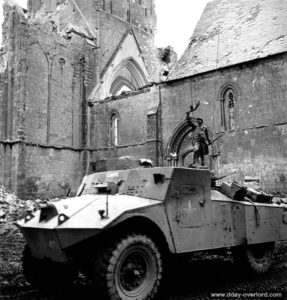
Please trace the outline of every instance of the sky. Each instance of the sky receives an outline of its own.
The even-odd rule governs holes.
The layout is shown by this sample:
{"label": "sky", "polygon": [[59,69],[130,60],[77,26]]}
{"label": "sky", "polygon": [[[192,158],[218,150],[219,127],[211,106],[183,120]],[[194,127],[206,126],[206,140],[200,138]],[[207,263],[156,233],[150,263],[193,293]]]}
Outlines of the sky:
{"label": "sky", "polygon": [[179,57],[181,55],[187,46],[196,25],[206,5],[211,0],[155,0],[156,5],[157,21],[157,32],[155,38],[155,42],[157,47],[173,46]]}
{"label": "sky", "polygon": [[[207,2],[212,0],[155,0],[156,4],[157,22],[157,31],[155,37],[155,43],[157,47],[161,47],[172,46],[180,57],[187,46],[190,38]],[[3,19],[2,7],[4,0],[0,0],[0,22],[2,25]],[[27,0],[13,0],[23,7],[26,7]],[[0,36],[2,36],[1,32]]]}

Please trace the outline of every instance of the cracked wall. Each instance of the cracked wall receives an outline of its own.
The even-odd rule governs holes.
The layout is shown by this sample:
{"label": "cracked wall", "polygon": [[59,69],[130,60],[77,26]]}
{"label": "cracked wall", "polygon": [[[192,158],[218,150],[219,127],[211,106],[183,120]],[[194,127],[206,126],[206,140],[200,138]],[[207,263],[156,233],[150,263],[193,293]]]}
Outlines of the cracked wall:
{"label": "cracked wall", "polygon": [[224,0],[215,0],[208,3],[194,31],[189,44],[177,65],[172,72],[170,79],[182,78],[215,69],[229,66],[264,57],[286,51],[287,47],[287,37],[286,33],[287,19],[286,20],[287,7],[285,1],[277,0],[240,0],[236,1]]}
{"label": "cracked wall", "polygon": [[68,37],[59,33],[59,24],[55,20],[58,14],[48,13],[44,21],[37,18],[27,18],[23,11],[19,7],[6,5],[4,9],[5,13],[5,20],[3,28],[3,42],[1,76],[0,113],[1,117],[0,130],[1,137],[0,142],[2,148],[1,163],[3,167],[0,181],[16,192],[21,197],[36,197],[43,196],[46,191],[45,197],[64,196],[70,187],[74,192],[86,170],[83,158],[85,150],[87,126],[87,93],[92,90],[95,80],[95,58],[93,54],[94,48],[86,40],[90,38],[77,32],[73,33]]}
{"label": "cracked wall", "polygon": [[221,69],[196,75],[183,80],[171,81],[163,87],[161,95],[163,116],[162,120],[163,136],[163,148],[165,149],[168,141],[177,125],[183,120],[190,104],[195,104],[200,100],[201,104],[194,116],[203,118],[206,124],[214,133],[222,133],[220,101],[224,87],[228,86],[233,87],[236,93],[234,116],[235,130],[226,130],[224,136],[217,144],[221,153],[217,161],[217,170],[222,173],[229,173],[236,168],[237,174],[232,178],[241,181],[247,176],[259,178],[264,188],[273,192],[287,192],[285,179],[286,175],[286,140],[287,110],[286,106],[287,88],[287,52]]}
{"label": "cracked wall", "polygon": [[[95,164],[96,160],[116,158],[124,156],[132,156],[137,159],[146,158],[152,159],[155,166],[159,166],[162,162],[158,152],[160,141],[158,134],[159,130],[159,101],[158,97],[159,93],[158,87],[154,86],[146,89],[117,97],[108,98],[98,103],[95,103],[92,109],[91,122],[91,144],[96,151],[93,153],[92,160]],[[119,116],[118,127],[118,146],[112,145],[110,131],[110,120],[113,113],[115,113]]]}
{"label": "cracked wall", "polygon": [[69,189],[75,192],[83,175],[88,171],[90,159],[94,150],[91,146],[89,133],[90,111],[87,100],[95,86],[100,83],[100,74],[120,42],[124,33],[132,27],[137,37],[140,49],[146,64],[155,81],[158,77],[156,52],[153,43],[153,34],[156,23],[156,17],[154,13],[154,2],[149,0],[134,3],[115,1],[110,5],[111,1],[106,1],[108,6],[103,7],[103,1],[53,0],[28,0],[28,12],[7,0],[4,8],[5,18],[3,26],[3,46],[0,55],[0,183],[16,192],[20,198],[64,196]]}
{"label": "cracked wall", "polygon": [[[98,151],[94,155],[93,159],[116,157],[130,155],[137,158],[144,157],[152,159],[160,165],[168,165],[166,154],[167,147],[175,129],[185,118],[190,105],[201,101],[200,107],[192,116],[203,118],[209,129],[218,134],[222,134],[220,101],[224,87],[232,87],[236,89],[234,129],[225,131],[224,137],[215,144],[221,154],[213,163],[216,173],[225,174],[237,170],[236,174],[227,178],[227,180],[237,180],[242,182],[247,178],[259,178],[263,188],[271,192],[287,193],[287,154],[286,150],[287,136],[287,109],[286,105],[287,89],[287,53],[283,53],[222,69],[200,74],[184,79],[172,81],[144,90],[139,93],[108,99],[98,104],[94,109],[94,125],[100,132],[95,131],[92,138]],[[120,119],[119,124],[119,147],[113,147],[109,143],[109,125],[107,121],[113,110],[117,111]],[[152,116],[156,117],[157,121],[153,122]],[[155,144],[150,144],[148,149],[148,141]]]}

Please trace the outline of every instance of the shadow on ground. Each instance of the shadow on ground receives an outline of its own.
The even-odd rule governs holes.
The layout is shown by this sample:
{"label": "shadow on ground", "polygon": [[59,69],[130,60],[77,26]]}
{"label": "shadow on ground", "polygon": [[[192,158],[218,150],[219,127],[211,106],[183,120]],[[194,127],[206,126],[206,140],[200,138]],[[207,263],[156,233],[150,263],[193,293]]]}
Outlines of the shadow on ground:
{"label": "shadow on ground", "polygon": [[[210,293],[215,292],[238,291],[253,292],[265,292],[275,290],[284,292],[284,285],[286,294],[287,278],[287,267],[283,264],[275,265],[269,274],[262,276],[255,276],[246,272],[242,272],[232,261],[225,258],[220,258],[191,261],[183,263],[179,263],[169,271],[168,275],[163,284],[160,300],[180,300],[203,299],[210,299]],[[104,298],[94,287],[83,278],[76,281],[70,288],[58,293],[41,292],[34,290],[28,285],[24,285],[8,286],[2,291],[5,294],[0,299],[27,300],[69,300],[73,299],[94,300],[103,300]]]}

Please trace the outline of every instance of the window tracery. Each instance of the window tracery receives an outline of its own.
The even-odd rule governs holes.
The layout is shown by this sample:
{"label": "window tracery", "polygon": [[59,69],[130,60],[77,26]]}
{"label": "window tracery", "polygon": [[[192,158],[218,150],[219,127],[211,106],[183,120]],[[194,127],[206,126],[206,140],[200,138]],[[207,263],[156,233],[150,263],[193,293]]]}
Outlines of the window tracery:
{"label": "window tracery", "polygon": [[238,99],[240,91],[238,87],[235,84],[231,83],[227,83],[221,88],[220,95],[220,115],[221,113],[220,127],[221,131],[232,130],[236,129],[236,114],[238,103]]}

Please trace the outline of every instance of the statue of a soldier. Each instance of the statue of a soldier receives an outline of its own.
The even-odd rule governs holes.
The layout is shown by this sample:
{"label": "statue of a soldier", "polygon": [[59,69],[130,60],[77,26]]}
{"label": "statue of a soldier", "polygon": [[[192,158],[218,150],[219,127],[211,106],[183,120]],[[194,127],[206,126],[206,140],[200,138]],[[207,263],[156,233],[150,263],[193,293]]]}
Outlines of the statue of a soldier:
{"label": "statue of a soldier", "polygon": [[198,165],[205,166],[205,155],[209,155],[209,145],[211,145],[211,142],[209,137],[208,130],[204,123],[202,118],[197,118],[197,124],[198,124],[195,129],[194,138],[194,149],[195,147],[194,156],[194,164]]}
{"label": "statue of a soldier", "polygon": [[200,100],[196,105],[195,107],[191,106],[190,105],[190,109],[191,110],[186,113],[187,114],[186,119],[189,124],[194,132],[193,137],[194,154],[193,156],[194,162],[193,160],[193,165],[198,165],[205,166],[205,155],[209,155],[209,145],[211,145],[211,143],[206,125],[204,123],[202,118],[191,118],[190,115],[193,112],[199,107],[200,103]]}

